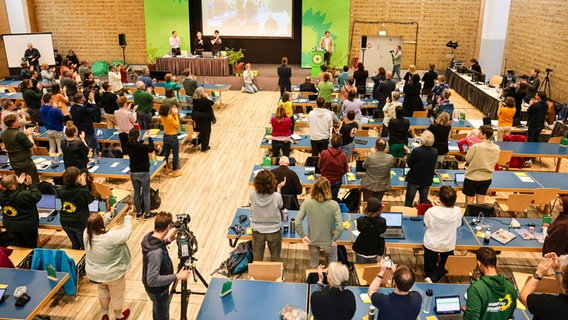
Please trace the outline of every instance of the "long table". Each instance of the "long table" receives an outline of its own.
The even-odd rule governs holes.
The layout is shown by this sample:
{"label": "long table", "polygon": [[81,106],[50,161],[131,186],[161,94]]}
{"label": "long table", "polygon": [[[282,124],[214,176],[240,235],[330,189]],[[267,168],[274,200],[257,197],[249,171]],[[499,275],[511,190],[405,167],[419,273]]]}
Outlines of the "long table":
{"label": "long table", "polygon": [[227,58],[218,58],[214,57],[210,58],[196,57],[163,57],[156,59],[157,70],[166,70],[176,75],[183,74],[184,70],[188,68],[190,69],[191,74],[202,76],[229,76],[229,67]]}
{"label": "long table", "polygon": [[[118,179],[130,179],[130,173],[129,169],[130,161],[129,159],[113,158],[101,158],[100,163],[96,164],[92,164],[92,168],[89,168],[89,172],[91,176],[96,177]],[[153,179],[161,170],[166,164],[164,160],[158,160],[154,161],[150,160],[150,179]]]}
{"label": "long table", "polygon": [[[62,177],[65,170],[65,168],[62,162],[58,167],[54,168],[49,167],[45,169],[38,169],[38,175],[46,177]],[[32,158],[36,164],[36,166],[39,164],[50,164],[51,158],[48,156],[32,156]],[[14,171],[10,165],[8,164],[6,167],[0,168],[0,174],[4,174],[13,173]]]}
{"label": "long table", "polygon": [[200,308],[197,318],[198,320],[239,319],[275,319],[279,318],[279,314],[283,307],[288,304],[300,309],[307,311],[309,297],[308,296],[308,285],[302,283],[272,282],[245,280],[233,280],[232,285],[232,292],[224,297],[220,297],[222,285],[230,279],[212,278],[208,289]]}
{"label": "long table", "polygon": [[455,91],[487,116],[493,119],[497,119],[497,112],[499,107],[500,95],[495,88],[491,88],[484,84],[477,84],[472,82],[470,74],[460,74],[456,71],[451,69],[446,69],[446,75],[448,86]]}
{"label": "long table", "polygon": [[[69,274],[64,272],[57,272],[57,281],[52,281],[47,278],[47,271],[0,268],[0,282],[7,285],[7,292],[10,296],[0,306],[0,316],[3,319],[31,319],[35,317],[64,284],[69,278]],[[26,286],[28,295],[30,296],[30,300],[22,307],[15,306],[14,290],[20,286]]]}

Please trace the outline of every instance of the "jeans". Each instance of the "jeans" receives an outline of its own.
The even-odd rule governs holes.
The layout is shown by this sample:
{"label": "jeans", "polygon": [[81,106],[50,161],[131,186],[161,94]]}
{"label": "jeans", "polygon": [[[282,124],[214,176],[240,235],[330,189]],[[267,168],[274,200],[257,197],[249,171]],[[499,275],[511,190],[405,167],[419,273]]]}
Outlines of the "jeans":
{"label": "jeans", "polygon": [[272,157],[280,157],[280,150],[282,150],[282,154],[285,156],[289,157],[290,151],[290,140],[286,141],[274,140],[273,138],[272,143]]}
{"label": "jeans", "polygon": [[246,92],[251,94],[257,92],[258,92],[258,88],[252,83],[245,83],[244,86]]}
{"label": "jeans", "polygon": [[273,233],[261,233],[253,230],[252,239],[252,243],[253,257],[255,261],[263,261],[265,246],[266,243],[268,246],[271,258],[271,261],[281,261],[282,238],[282,234],[281,229]]}
{"label": "jeans", "polygon": [[355,145],[352,141],[351,143],[344,145],[340,147],[341,151],[345,154],[348,162],[349,162],[350,157],[354,150],[355,146]]}
{"label": "jeans", "polygon": [[[424,270],[425,276],[431,278],[432,282],[436,282],[446,274],[445,267],[448,256],[455,254],[453,251],[439,253],[428,249],[424,246]],[[438,254],[441,257],[438,260]]]}
{"label": "jeans", "polygon": [[137,122],[143,130],[148,129],[150,129],[150,125],[152,122],[152,116],[151,112],[149,112],[145,114],[141,114],[137,113]]}
{"label": "jeans", "polygon": [[419,192],[419,196],[420,198],[419,203],[429,203],[428,197],[429,193],[429,190],[430,186],[426,185],[408,184],[407,186],[405,202],[405,206],[409,207],[413,207],[413,202],[417,191]]}
{"label": "jeans", "polygon": [[168,135],[164,134],[163,141],[164,142],[163,149],[163,155],[166,161],[166,163],[168,163],[168,159],[171,151],[173,155],[172,166],[172,170],[178,170],[179,166],[179,141],[177,135]]}
{"label": "jeans", "polygon": [[527,136],[527,142],[539,142],[541,132],[543,129],[543,127],[534,127],[530,126],[528,127]]}
{"label": "jeans", "polygon": [[356,255],[356,259],[355,263],[358,264],[372,263],[376,263],[378,260],[378,256],[376,256],[373,258],[366,258],[357,254]]}
{"label": "jeans", "polygon": [[133,187],[134,191],[134,201],[137,214],[142,212],[141,205],[141,200],[140,196],[142,193],[144,205],[144,212],[147,216],[150,214],[150,172],[131,172],[130,174]]}
{"label": "jeans", "polygon": [[98,155],[100,152],[100,148],[97,139],[95,135],[85,135],[85,140],[89,146],[90,147],[91,147],[93,151],[93,155]]}
{"label": "jeans", "polygon": [[393,79],[395,75],[395,73],[400,81],[402,79],[400,75],[400,69],[401,65],[399,64],[395,65],[393,65],[392,73],[392,77]]}
{"label": "jeans", "polygon": [[68,236],[72,244],[72,249],[79,250],[84,250],[84,242],[83,235],[85,228],[79,227],[66,226],[62,226],[63,229]]}
{"label": "jeans", "polygon": [[47,134],[49,141],[49,152],[51,153],[55,153],[62,154],[61,146],[61,142],[65,137],[64,131],[47,130]]}
{"label": "jeans", "polygon": [[317,268],[319,261],[319,252],[321,248],[324,251],[328,258],[328,263],[335,262],[338,260],[337,253],[337,246],[327,245],[314,245],[312,244],[308,246],[309,252],[309,268]]}
{"label": "jeans", "polygon": [[169,297],[170,299],[168,288],[162,292],[157,294],[147,292],[147,293],[153,303],[153,320],[169,320],[169,310],[170,304]]}
{"label": "jeans", "polygon": [[193,96],[190,96],[186,95],[186,101],[187,105],[186,106],[182,106],[182,109],[189,110],[193,110]]}

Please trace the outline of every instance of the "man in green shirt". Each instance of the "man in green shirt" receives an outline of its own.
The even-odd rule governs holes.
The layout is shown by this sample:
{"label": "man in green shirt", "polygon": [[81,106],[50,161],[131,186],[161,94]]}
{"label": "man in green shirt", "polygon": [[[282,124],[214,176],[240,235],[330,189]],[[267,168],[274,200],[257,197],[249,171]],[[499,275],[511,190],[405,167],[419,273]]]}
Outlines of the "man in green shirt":
{"label": "man in green shirt", "polygon": [[507,320],[511,318],[516,307],[517,296],[517,292],[512,283],[507,280],[504,276],[498,275],[496,270],[497,262],[496,253],[492,248],[486,247],[482,247],[477,251],[476,256],[478,268],[483,277],[472,284],[467,291],[467,302],[466,307],[465,320]]}
{"label": "man in green shirt", "polygon": [[32,177],[32,183],[36,185],[39,184],[39,178],[36,166],[31,157],[31,149],[35,148],[33,137],[33,128],[28,128],[24,133],[19,130],[21,124],[16,114],[10,114],[3,119],[7,129],[3,131],[0,138],[3,141],[7,151],[11,167],[15,170],[16,176],[20,176],[23,172]]}
{"label": "man in green shirt", "polygon": [[330,74],[326,72],[323,76],[323,82],[318,83],[318,88],[319,96],[317,97],[323,97],[325,101],[325,107],[329,109],[331,106],[332,99],[332,95],[334,90],[333,83],[329,82],[330,78]]}
{"label": "man in green shirt", "polygon": [[137,123],[140,125],[141,129],[150,129],[150,125],[152,122],[152,115],[153,103],[154,97],[150,93],[145,90],[146,89],[145,84],[141,81],[137,81],[136,84],[137,90],[133,93],[134,105],[139,107],[136,111],[137,115]]}

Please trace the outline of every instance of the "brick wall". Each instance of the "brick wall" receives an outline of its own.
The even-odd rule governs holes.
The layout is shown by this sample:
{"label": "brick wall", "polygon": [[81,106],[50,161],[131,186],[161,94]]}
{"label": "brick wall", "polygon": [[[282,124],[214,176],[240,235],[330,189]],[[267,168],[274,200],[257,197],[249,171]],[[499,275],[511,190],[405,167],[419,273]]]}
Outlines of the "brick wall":
{"label": "brick wall", "polygon": [[389,36],[402,36],[403,56],[403,70],[414,62],[415,48],[413,41],[417,41],[417,51],[416,64],[419,69],[427,69],[429,63],[434,63],[438,69],[443,69],[452,61],[445,56],[452,51],[444,45],[451,40],[459,42],[459,47],[455,52],[456,60],[463,61],[468,61],[474,56],[479,19],[481,0],[465,0],[443,1],[419,0],[412,1],[402,0],[351,0],[351,29],[354,20],[375,21],[418,22],[418,39],[416,39],[416,26],[387,23],[382,27],[380,23],[366,24],[355,24],[353,42],[351,46],[351,57],[359,56],[360,40],[360,35],[367,34],[377,35],[379,30],[386,30]]}
{"label": "brick wall", "polygon": [[66,56],[69,49],[74,50],[79,59],[86,59],[92,62],[99,60],[110,62],[116,60],[122,60],[122,50],[118,44],[118,33],[125,33],[127,42],[126,53],[126,62],[130,64],[146,64],[145,51],[146,39],[145,35],[144,2],[140,0],[123,0],[119,1],[109,0],[86,1],[76,0],[34,0],[39,32],[53,32],[54,48],[58,49],[61,55]]}
{"label": "brick wall", "polygon": [[548,0],[536,1],[512,0],[511,5],[504,56],[508,61],[507,68],[515,70],[517,75],[529,74],[533,68],[538,68],[542,71],[541,76],[541,83],[544,78],[545,69],[550,68],[554,70],[550,77],[552,98],[557,101],[563,102],[568,100],[568,93],[565,89],[568,82],[568,32],[565,25],[568,18],[568,2],[564,0]]}

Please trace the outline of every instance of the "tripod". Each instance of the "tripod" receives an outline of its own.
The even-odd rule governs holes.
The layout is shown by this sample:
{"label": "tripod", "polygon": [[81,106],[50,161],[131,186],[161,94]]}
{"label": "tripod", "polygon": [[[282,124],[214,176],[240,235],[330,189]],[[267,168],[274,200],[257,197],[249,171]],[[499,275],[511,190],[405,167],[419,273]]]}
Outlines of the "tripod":
{"label": "tripod", "polygon": [[[170,302],[174,294],[181,294],[181,311],[180,320],[187,320],[187,315],[188,301],[191,294],[205,295],[205,292],[195,292],[187,288],[187,280],[181,280],[181,290],[179,291],[176,290],[178,281],[177,278],[173,283],[170,293]],[[194,282],[197,282],[196,275],[203,285],[208,289],[208,284],[197,269],[193,263],[198,260],[190,256],[186,258],[180,258],[180,260],[176,274],[181,270],[185,268],[186,269],[191,270]]]}
{"label": "tripod", "polygon": [[540,85],[539,90],[544,92],[546,93],[548,98],[550,99],[551,97],[550,79],[549,75],[551,71],[547,70],[546,71],[546,75],[544,80],[542,84]]}

